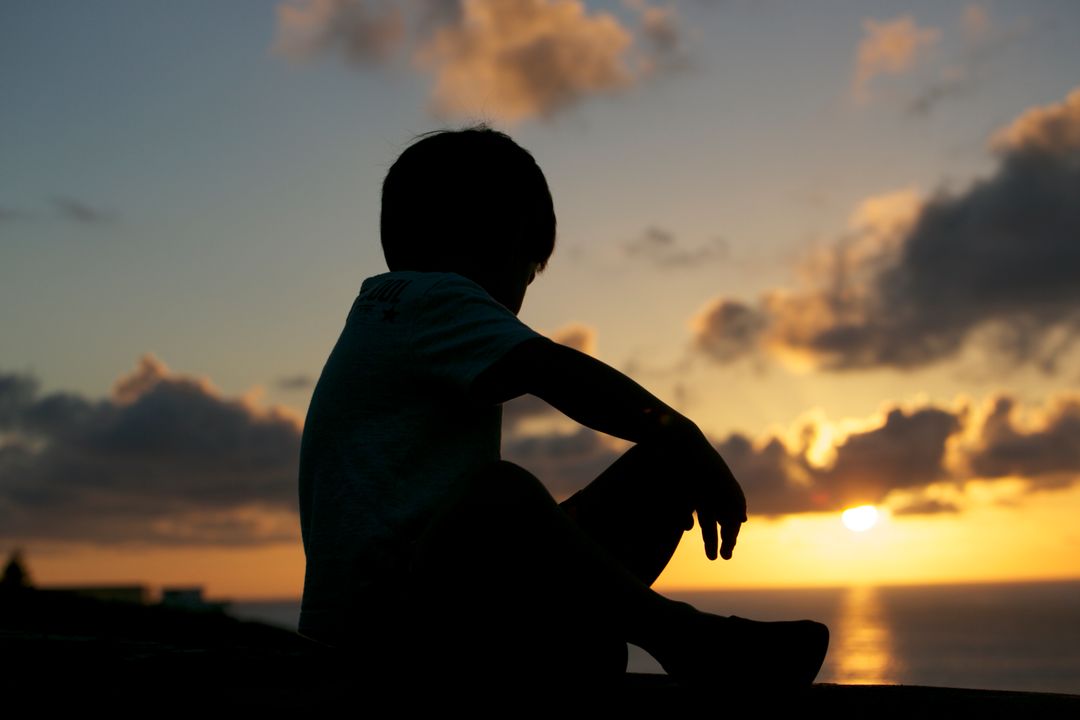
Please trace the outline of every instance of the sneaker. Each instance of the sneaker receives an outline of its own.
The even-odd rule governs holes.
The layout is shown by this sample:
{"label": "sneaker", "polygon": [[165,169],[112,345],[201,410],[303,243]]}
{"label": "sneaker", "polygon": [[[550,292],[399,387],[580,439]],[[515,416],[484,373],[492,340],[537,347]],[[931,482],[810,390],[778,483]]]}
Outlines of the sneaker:
{"label": "sneaker", "polygon": [[829,632],[825,625],[810,620],[775,622],[755,621],[735,616],[726,617],[710,616],[717,626],[709,634],[706,647],[699,653],[681,653],[677,662],[661,663],[669,674],[686,683],[711,687],[724,686],[734,688],[799,688],[811,685],[819,672],[828,648]]}

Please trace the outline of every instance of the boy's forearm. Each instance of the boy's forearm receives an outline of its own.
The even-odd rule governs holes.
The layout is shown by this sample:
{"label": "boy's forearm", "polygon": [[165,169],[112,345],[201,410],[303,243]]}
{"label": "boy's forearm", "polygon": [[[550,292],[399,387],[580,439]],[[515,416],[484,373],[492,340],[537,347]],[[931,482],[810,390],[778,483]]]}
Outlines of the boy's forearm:
{"label": "boy's forearm", "polygon": [[704,438],[695,425],[621,372],[577,350],[546,340],[537,340],[525,343],[512,351],[487,373],[478,378],[477,390],[490,396],[504,395],[500,400],[526,393],[536,395],[572,419],[595,430],[637,443],[664,436],[684,436],[688,439]]}

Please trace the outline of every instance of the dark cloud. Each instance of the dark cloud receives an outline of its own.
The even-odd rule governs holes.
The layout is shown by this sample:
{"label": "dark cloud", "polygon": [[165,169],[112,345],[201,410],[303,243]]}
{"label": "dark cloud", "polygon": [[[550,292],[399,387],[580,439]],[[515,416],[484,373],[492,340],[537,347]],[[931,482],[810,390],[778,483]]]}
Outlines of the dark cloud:
{"label": "dark cloud", "polygon": [[[1053,399],[1046,408],[1033,408],[1031,413],[1043,419],[1035,430],[1020,431],[1009,418],[1014,401],[1005,398],[977,424],[966,407],[953,410],[931,406],[912,409],[893,407],[881,419],[830,444],[828,463],[811,462],[811,450],[821,429],[818,421],[806,424],[798,434],[801,440],[795,447],[773,435],[755,439],[738,432],[713,442],[745,490],[750,513],[761,516],[838,511],[856,505],[892,503],[899,515],[959,514],[961,506],[923,495],[928,488],[946,482],[960,491],[971,480],[991,481],[1008,477],[1026,478],[1029,492],[1068,488],[1080,480],[1080,397]],[[621,454],[621,448],[592,431],[582,428],[576,432],[512,438],[504,442],[504,456],[534,472],[558,497],[566,497],[592,480]],[[973,446],[960,442],[966,433],[978,437]]]}
{"label": "dark cloud", "polygon": [[[909,412],[898,408],[890,411],[883,425],[852,434],[834,448],[835,460],[824,468],[812,464],[807,457],[808,444],[793,450],[775,437],[756,443],[736,433],[716,446],[743,485],[751,512],[767,515],[807,512],[836,511],[855,505],[883,502],[892,491],[927,486],[950,476],[945,464],[945,442],[961,428],[961,418],[944,410],[929,407]],[[809,426],[804,433],[808,441],[815,431]]]}
{"label": "dark cloud", "polygon": [[972,75],[972,70],[965,68],[956,67],[944,73],[936,80],[923,87],[911,100],[908,105],[909,115],[924,116],[928,115],[944,102],[961,98],[972,93],[976,87],[976,81]]}
{"label": "dark cloud", "polygon": [[977,475],[990,478],[1014,476],[1028,479],[1034,486],[1059,486],[1062,482],[1071,483],[1080,472],[1080,397],[1065,397],[1060,399],[1044,413],[1040,423],[1032,429],[1022,429],[1017,425],[1015,400],[1007,397],[998,398],[985,419],[979,433],[980,445],[971,458],[971,468]]}
{"label": "dark cloud", "polygon": [[115,211],[92,206],[81,201],[68,197],[59,196],[52,199],[52,204],[59,217],[76,223],[92,225],[113,223],[119,218]]}
{"label": "dark cloud", "polygon": [[624,250],[628,257],[644,259],[661,267],[696,267],[712,261],[725,259],[728,255],[728,246],[724,239],[717,237],[705,244],[692,247],[688,247],[680,243],[674,234],[657,227],[649,227],[637,238],[624,244]]}
{"label": "dark cloud", "polygon": [[[769,516],[794,513],[837,511],[853,505],[883,502],[893,491],[918,489],[951,477],[945,462],[945,443],[961,429],[963,415],[933,407],[909,411],[895,409],[888,413],[883,424],[852,434],[834,448],[835,460],[827,467],[818,467],[808,460],[809,442],[793,450],[776,436],[756,440],[737,432],[714,444],[744,488],[751,513]],[[592,430],[582,429],[574,433],[523,437],[504,443],[504,457],[533,471],[557,497],[564,497],[588,483],[622,453]],[[811,439],[815,428],[806,427],[806,441]]]}
{"label": "dark cloud", "polygon": [[296,482],[300,432],[298,422],[279,411],[261,411],[242,401],[226,399],[204,381],[173,374],[151,356],[145,356],[136,372],[118,382],[111,399],[92,400],[70,393],[40,394],[33,379],[16,375],[0,376],[0,536],[18,541],[59,540],[161,544],[248,544],[296,539]]}
{"label": "dark cloud", "polygon": [[744,489],[749,514],[774,515],[832,510],[828,498],[814,489],[811,478],[811,469],[802,452],[792,452],[778,439],[774,437],[756,443],[744,435],[736,433],[714,444]]}
{"label": "dark cloud", "polygon": [[306,374],[298,374],[279,378],[276,382],[277,387],[282,390],[289,391],[300,391],[309,389],[313,387],[315,383],[315,378]]}
{"label": "dark cloud", "polygon": [[836,458],[830,468],[814,472],[814,486],[827,495],[831,507],[838,508],[881,501],[893,490],[923,487],[950,477],[945,465],[946,442],[962,428],[962,417],[947,410],[929,407],[911,411],[895,408],[888,412],[884,424],[879,427],[851,434],[835,448]]}
{"label": "dark cloud", "polygon": [[934,499],[926,499],[917,501],[901,506],[893,511],[893,515],[899,516],[924,515],[957,514],[960,512],[960,508],[955,504]]}
{"label": "dark cloud", "polygon": [[[150,355],[133,372],[117,381],[109,398],[93,400],[71,392],[42,393],[33,377],[0,373],[0,539],[16,543],[57,540],[158,545],[244,545],[297,540],[296,483],[300,436],[299,421],[279,410],[260,410],[247,401],[227,399],[205,381],[173,373]],[[836,511],[856,504],[907,501],[896,511],[902,515],[959,512],[951,503],[927,500],[923,491],[945,481],[961,491],[967,480],[1025,479],[1030,492],[1067,488],[1080,479],[1080,396],[1064,394],[1023,413],[1013,398],[999,397],[984,412],[936,407],[890,408],[882,418],[829,443],[828,453],[820,455],[824,420],[804,423],[794,443],[772,436],[754,438],[736,433],[714,443],[744,486],[752,514],[770,516],[792,513]],[[529,469],[561,500],[604,472],[626,445],[583,427],[573,431],[526,435],[508,431],[503,443],[504,457]]]}
{"label": "dark cloud", "polygon": [[734,300],[721,299],[715,302],[695,319],[695,337],[694,341],[696,349],[712,359],[722,363],[728,363],[755,352],[759,337],[767,325],[768,319],[761,311]]}
{"label": "dark cloud", "polygon": [[[817,284],[799,291],[767,293],[755,309],[767,324],[759,336],[761,349],[802,358],[820,368],[837,371],[884,367],[912,369],[957,356],[971,342],[987,343],[1000,363],[1031,364],[1051,373],[1080,335],[1080,179],[1080,92],[1078,88],[1061,104],[1029,110],[996,137],[994,148],[999,163],[994,173],[959,193],[940,192],[920,205],[912,217],[894,223],[884,232],[881,218],[861,230],[853,244],[847,239],[836,247],[835,260],[818,274]],[[718,342],[722,347],[727,324],[699,324],[697,346],[706,350]],[[735,359],[738,354],[712,354],[719,362]]]}

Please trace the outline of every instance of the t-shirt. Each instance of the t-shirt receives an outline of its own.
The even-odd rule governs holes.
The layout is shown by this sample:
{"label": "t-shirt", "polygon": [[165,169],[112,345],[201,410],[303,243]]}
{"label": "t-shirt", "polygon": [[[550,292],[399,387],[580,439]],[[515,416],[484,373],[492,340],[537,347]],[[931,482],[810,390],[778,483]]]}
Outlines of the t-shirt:
{"label": "t-shirt", "polygon": [[500,457],[501,405],[479,405],[466,392],[475,378],[515,345],[539,336],[475,282],[454,273],[391,272],[365,279],[315,388],[303,430],[299,477],[301,530],[307,560],[300,630],[306,636],[329,643],[362,627],[364,619],[356,617],[371,597],[398,580],[409,563],[411,546],[459,479]]}

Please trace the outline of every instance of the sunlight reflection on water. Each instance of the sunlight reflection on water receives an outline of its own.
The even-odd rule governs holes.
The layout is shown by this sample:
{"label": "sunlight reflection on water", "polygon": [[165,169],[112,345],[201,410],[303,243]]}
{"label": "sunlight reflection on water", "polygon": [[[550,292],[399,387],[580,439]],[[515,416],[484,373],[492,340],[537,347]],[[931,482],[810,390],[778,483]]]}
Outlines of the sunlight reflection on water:
{"label": "sunlight reflection on water", "polygon": [[850,684],[887,684],[898,683],[903,672],[894,650],[893,632],[885,616],[878,589],[870,586],[850,587],[843,596],[837,627],[833,629],[830,653],[833,672],[828,681]]}

